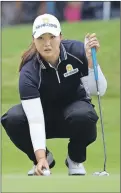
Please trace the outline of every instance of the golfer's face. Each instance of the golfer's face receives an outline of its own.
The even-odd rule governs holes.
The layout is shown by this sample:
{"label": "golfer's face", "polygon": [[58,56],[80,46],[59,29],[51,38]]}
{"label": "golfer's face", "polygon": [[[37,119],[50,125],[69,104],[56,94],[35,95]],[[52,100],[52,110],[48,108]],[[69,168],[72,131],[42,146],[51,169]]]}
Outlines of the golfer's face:
{"label": "golfer's face", "polygon": [[41,55],[43,57],[46,59],[50,59],[52,57],[56,55],[56,53],[58,53],[60,45],[61,37],[62,36],[55,36],[49,33],[48,33],[41,35],[39,38],[35,39],[34,38],[35,45],[38,51]]}

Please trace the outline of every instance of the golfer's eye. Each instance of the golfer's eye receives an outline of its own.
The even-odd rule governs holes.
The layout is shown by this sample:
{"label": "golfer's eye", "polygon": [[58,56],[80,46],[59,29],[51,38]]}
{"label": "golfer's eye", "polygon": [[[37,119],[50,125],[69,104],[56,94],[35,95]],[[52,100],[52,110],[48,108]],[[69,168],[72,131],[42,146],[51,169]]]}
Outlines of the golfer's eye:
{"label": "golfer's eye", "polygon": [[44,38],[41,36],[37,38],[40,40],[42,40]]}
{"label": "golfer's eye", "polygon": [[56,37],[52,35],[51,38],[52,39],[54,39]]}

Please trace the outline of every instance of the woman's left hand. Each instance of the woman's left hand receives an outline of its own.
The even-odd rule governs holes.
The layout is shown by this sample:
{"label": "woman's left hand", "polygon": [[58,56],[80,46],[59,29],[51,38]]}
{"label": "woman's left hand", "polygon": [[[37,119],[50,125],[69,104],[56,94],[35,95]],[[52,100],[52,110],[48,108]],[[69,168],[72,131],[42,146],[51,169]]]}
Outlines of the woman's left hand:
{"label": "woman's left hand", "polygon": [[88,62],[88,67],[91,68],[93,67],[92,61],[91,48],[95,47],[96,49],[96,51],[98,51],[100,47],[100,45],[95,33],[91,34],[87,34],[85,37],[85,49],[86,55]]}

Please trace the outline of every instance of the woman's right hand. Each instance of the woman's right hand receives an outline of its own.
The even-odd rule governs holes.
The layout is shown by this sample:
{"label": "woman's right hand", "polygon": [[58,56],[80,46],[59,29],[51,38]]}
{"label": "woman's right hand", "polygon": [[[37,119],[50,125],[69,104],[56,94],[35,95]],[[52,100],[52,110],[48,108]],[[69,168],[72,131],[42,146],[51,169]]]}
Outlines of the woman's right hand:
{"label": "woman's right hand", "polygon": [[45,169],[49,170],[49,167],[46,157],[42,157],[44,158],[41,158],[36,166],[35,171],[35,175],[39,176],[42,175],[43,175],[43,169]]}

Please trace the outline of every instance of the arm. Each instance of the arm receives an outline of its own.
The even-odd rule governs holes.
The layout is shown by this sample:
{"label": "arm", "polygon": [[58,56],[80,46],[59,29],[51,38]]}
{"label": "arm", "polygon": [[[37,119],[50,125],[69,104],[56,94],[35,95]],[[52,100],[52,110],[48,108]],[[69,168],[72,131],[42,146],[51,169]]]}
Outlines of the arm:
{"label": "arm", "polygon": [[[23,108],[27,117],[30,131],[30,134],[32,142],[33,147],[37,161],[42,157],[45,157],[46,142],[45,133],[44,117],[41,103],[40,99],[40,95],[38,90],[38,86],[39,78],[35,73],[35,76],[33,76],[35,72],[33,70],[32,76],[27,70],[23,70],[22,68],[22,70],[20,73],[19,84],[19,88],[20,96]],[[37,77],[38,77],[38,79],[36,79]]]}
{"label": "arm", "polygon": [[[93,95],[91,96],[97,95],[96,83],[95,81],[94,74],[94,70],[93,68],[89,68],[89,75],[82,78],[81,79],[82,82],[86,91],[89,95]],[[100,94],[102,97],[105,93],[107,88],[107,83],[106,79],[101,70],[100,66],[98,64],[98,81]]]}
{"label": "arm", "polygon": [[38,161],[43,157],[45,157],[46,143],[45,129],[44,116],[41,103],[40,98],[33,98],[35,99],[22,100],[22,105],[28,120],[29,127],[30,131],[30,134],[32,142],[33,147],[37,161]]}
{"label": "arm", "polygon": [[[94,77],[94,72],[93,65],[92,61],[91,48],[95,47],[97,52],[99,49],[100,45],[95,33],[91,34],[87,34],[85,38],[84,44],[86,55],[88,62],[88,69],[89,75],[83,78],[82,77],[82,81],[86,91],[89,93],[87,94],[93,95],[97,95],[96,83]],[[99,65],[98,66],[98,80],[99,78],[98,82],[100,94],[102,97],[105,93],[107,88],[107,82],[103,74]]]}

